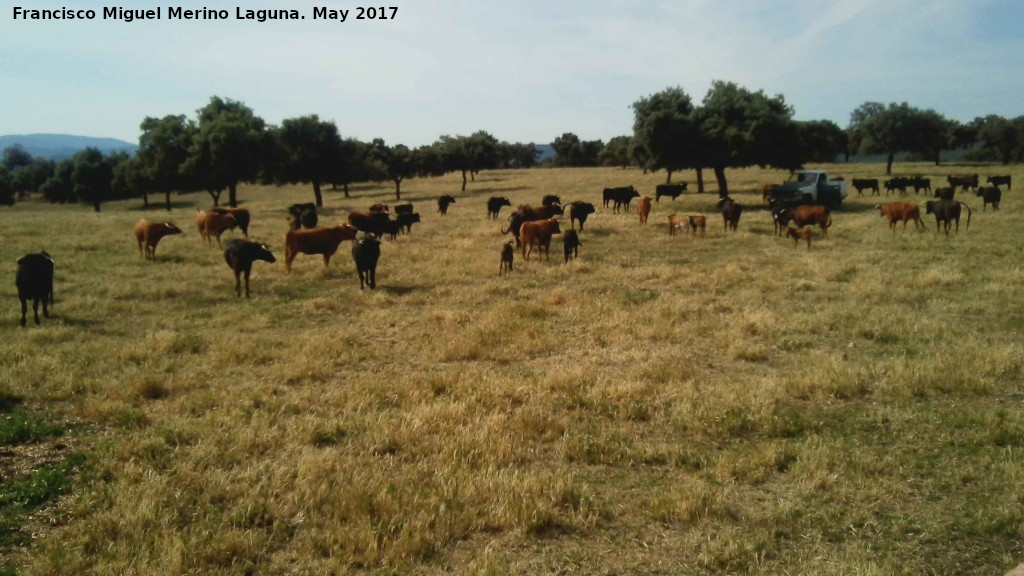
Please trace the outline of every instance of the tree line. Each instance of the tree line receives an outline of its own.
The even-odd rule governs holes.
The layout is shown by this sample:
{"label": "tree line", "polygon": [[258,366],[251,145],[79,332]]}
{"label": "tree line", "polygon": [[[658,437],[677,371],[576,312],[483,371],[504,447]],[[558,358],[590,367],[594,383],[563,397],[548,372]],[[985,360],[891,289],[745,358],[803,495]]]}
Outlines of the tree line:
{"label": "tree line", "polygon": [[124,153],[105,155],[96,148],[88,148],[62,162],[35,158],[17,146],[6,149],[0,162],[0,202],[12,204],[18,196],[37,191],[53,203],[80,202],[92,204],[97,212],[105,201],[140,197],[148,208],[151,194],[163,195],[167,210],[171,209],[171,194],[206,191],[217,206],[226,190],[228,205],[237,206],[237,187],[240,182],[258,182],[268,184],[306,184],[312,187],[316,206],[323,206],[322,187],[329,184],[349,197],[349,186],[356,183],[389,181],[395,184],[396,199],[401,199],[401,181],[416,176],[438,176],[457,171],[463,175],[463,189],[481,170],[501,168],[528,168],[537,164],[537,145],[502,142],[483,130],[468,136],[441,136],[435,143],[413,149],[401,144],[389,145],[381,138],[366,143],[353,138],[342,138],[335,124],[313,115],[283,120],[280,126],[269,126],[243,103],[214,96],[193,120],[183,115],[169,115],[162,118],[146,117],[140,125],[139,147],[134,157]]}
{"label": "tree line", "polygon": [[[99,210],[104,201],[140,197],[148,208],[150,194],[162,195],[169,211],[172,193],[206,191],[217,206],[225,190],[231,207],[237,205],[237,186],[241,182],[311,185],[316,206],[323,206],[322,186],[341,187],[348,198],[350,184],[389,181],[395,184],[396,199],[401,199],[401,184],[406,178],[461,173],[463,191],[482,169],[536,167],[538,154],[536,144],[502,142],[483,130],[467,136],[441,136],[434,144],[412,148],[378,139],[367,142],[341,136],[335,124],[312,115],[283,120],[280,126],[269,126],[244,103],[214,96],[193,118],[179,115],[143,119],[137,154],[105,154],[91,147],[62,162],[32,157],[17,146],[4,150],[0,165],[0,203],[13,204],[16,198],[36,191],[54,203],[81,201]],[[809,162],[828,162],[855,154],[885,154],[889,175],[897,152],[910,152],[916,158],[938,163],[941,150],[966,149],[966,160],[1012,162],[1024,160],[1024,116],[1011,119],[990,115],[962,124],[930,109],[920,109],[905,103],[866,102],[853,111],[845,130],[829,120],[797,121],[782,95],[771,96],[727,82],[715,81],[699,105],[680,87],[669,88],[633,102],[634,134],[587,142],[568,131],[549,144],[555,150],[554,167],[633,166],[649,171],[666,170],[668,183],[676,171],[696,170],[698,191],[704,191],[704,169],[713,171],[722,195],[729,194],[725,169],[755,166],[794,170]]]}

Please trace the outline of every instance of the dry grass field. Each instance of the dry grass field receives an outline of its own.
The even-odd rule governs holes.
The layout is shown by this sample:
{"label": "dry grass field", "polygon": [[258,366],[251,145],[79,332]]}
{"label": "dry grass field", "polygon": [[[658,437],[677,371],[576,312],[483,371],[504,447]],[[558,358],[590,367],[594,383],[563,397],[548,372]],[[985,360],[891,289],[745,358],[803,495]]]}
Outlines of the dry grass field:
{"label": "dry grass field", "polygon": [[[712,193],[656,202],[648,225],[599,207],[602,187],[633,184],[649,196],[665,176],[611,168],[485,172],[461,194],[459,175],[403,182],[403,196],[414,202],[423,219],[408,236],[383,243],[377,290],[360,292],[348,242],[325,271],[320,257],[300,256],[289,276],[283,266],[286,205],[313,199],[308,187],[241,187],[239,197],[254,215],[250,235],[272,245],[279,262],[254,264],[251,300],[239,299],[221,251],[201,244],[194,225],[195,205],[210,206],[205,193],[177,197],[174,211],[141,211],[139,201],[108,203],[99,215],[82,206],[52,206],[32,200],[0,210],[2,337],[0,356],[0,573],[27,574],[804,574],[809,575],[1000,574],[1024,559],[1024,241],[1024,204],[1017,189],[1005,194],[1001,212],[982,212],[980,198],[963,196],[974,212],[969,231],[939,236],[929,215],[925,232],[890,230],[872,207],[879,199],[853,195],[837,213],[827,241],[816,232],[811,250],[777,236],[755,187],[784,179],[785,173],[757,169],[728,171],[733,195],[745,208],[737,233],[725,233]],[[499,278],[500,224],[485,219],[487,197],[498,194],[536,205],[546,193],[596,203],[577,261],[563,266],[558,236],[549,262],[517,260],[513,276]],[[56,307],[41,327],[16,328],[15,258],[43,248],[57,260]],[[320,224],[341,223],[349,211],[394,199],[392,185],[354,187],[352,200],[328,191]],[[142,260],[130,231],[142,216],[176,222],[186,234],[163,239],[155,263]],[[666,218],[671,212],[709,214],[707,237],[668,236]],[[900,174],[1004,173],[1005,167],[897,165]],[[880,165],[828,166],[844,178],[884,176]],[[447,217],[438,216],[434,199],[445,192],[458,197]]]}

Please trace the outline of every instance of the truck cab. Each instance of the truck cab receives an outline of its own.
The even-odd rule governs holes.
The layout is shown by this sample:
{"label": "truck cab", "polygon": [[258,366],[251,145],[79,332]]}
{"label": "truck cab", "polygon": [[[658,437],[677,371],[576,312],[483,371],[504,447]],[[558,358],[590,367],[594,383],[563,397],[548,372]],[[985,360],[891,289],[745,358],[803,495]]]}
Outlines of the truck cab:
{"label": "truck cab", "polygon": [[815,171],[805,170],[794,172],[784,184],[775,188],[771,194],[773,199],[804,204],[819,204],[834,207],[839,206],[848,195],[847,184],[843,179],[831,179],[826,171]]}

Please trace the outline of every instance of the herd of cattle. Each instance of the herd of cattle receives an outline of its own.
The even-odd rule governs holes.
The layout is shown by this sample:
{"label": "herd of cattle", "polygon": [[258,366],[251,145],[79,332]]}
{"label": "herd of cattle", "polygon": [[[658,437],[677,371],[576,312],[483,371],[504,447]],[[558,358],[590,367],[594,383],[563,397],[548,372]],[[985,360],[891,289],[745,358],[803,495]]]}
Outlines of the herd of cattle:
{"label": "herd of cattle", "polygon": [[[388,236],[394,241],[400,233],[410,234],[413,225],[422,221],[410,202],[396,205],[373,204],[367,211],[350,212],[347,223],[332,227],[319,227],[316,206],[310,203],[290,205],[285,244],[285,268],[288,273],[297,254],[322,255],[326,268],[343,241],[352,241],[352,255],[360,280],[360,288],[376,288],[376,269],[381,253],[381,238]],[[508,223],[500,232],[514,237],[501,247],[499,275],[512,272],[517,247],[527,262],[536,247],[538,257],[549,257],[553,235],[563,235],[563,255],[566,263],[578,256],[584,224],[597,208],[591,203],[577,200],[563,205],[559,196],[545,195],[539,206],[522,205],[506,218]],[[235,275],[235,294],[241,297],[241,281],[244,276],[246,299],[250,297],[249,280],[254,261],[276,262],[268,245],[248,240],[250,213],[245,208],[217,209],[197,212],[196,224],[201,240],[210,246],[215,238],[220,246],[222,233],[238,228],[246,238],[229,241],[224,249],[224,259]],[[980,187],[978,175],[965,177],[951,176],[947,179],[950,186],[933,190],[934,199],[924,202],[926,213],[935,215],[937,231],[944,227],[947,236],[952,226],[958,232],[962,208],[967,208],[967,228],[971,218],[970,207],[954,198],[956,189],[971,190],[984,201],[983,210],[990,204],[998,211],[1002,184],[1010,190],[1011,176],[988,177],[989,187]],[[53,303],[54,260],[46,251],[24,256],[17,261],[16,284],[22,309],[20,325],[26,326],[27,302],[32,299],[35,324],[40,324],[38,308],[41,301],[46,318]],[[829,207],[768,202],[776,234],[792,238],[796,247],[802,239],[810,251],[813,226],[818,226],[825,239],[833,219]],[[134,233],[141,256],[148,260],[155,259],[158,243],[165,237],[183,233],[174,223],[141,220],[135,225]],[[646,225],[652,206],[652,197],[642,195],[632,186],[603,189],[603,207],[612,206],[613,213],[628,212],[633,199],[639,198],[637,210],[641,225]],[[918,204],[903,202],[875,205],[894,232],[897,223],[914,221],[915,229],[924,228]],[[670,214],[667,219],[670,236],[680,231],[705,236],[707,217],[703,214]],[[911,186],[916,192],[932,190],[929,178],[893,178],[884,182],[887,191],[905,195]],[[727,195],[718,202],[726,231],[736,231],[744,207]],[[686,191],[686,184],[657,185],[653,202],[667,196],[674,200]],[[496,221],[502,208],[513,206],[508,197],[491,197],[487,203],[487,217]],[[853,179],[853,185],[861,196],[866,189],[880,196],[878,179]],[[456,199],[448,194],[437,199],[438,213],[444,217]],[[571,230],[563,234],[561,227],[567,211]]]}

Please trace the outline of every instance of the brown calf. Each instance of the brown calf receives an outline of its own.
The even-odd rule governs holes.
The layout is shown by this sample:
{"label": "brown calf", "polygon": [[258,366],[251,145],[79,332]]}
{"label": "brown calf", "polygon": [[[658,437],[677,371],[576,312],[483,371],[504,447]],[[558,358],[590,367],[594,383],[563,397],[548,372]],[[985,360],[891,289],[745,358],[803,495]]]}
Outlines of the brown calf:
{"label": "brown calf", "polygon": [[638,212],[640,221],[640,225],[646,225],[651,209],[651,198],[645,195],[640,201],[638,205]]}
{"label": "brown calf", "polygon": [[785,235],[794,239],[794,247],[796,248],[800,240],[806,240],[808,250],[810,250],[812,233],[812,229],[809,227],[796,228],[788,227]]}
{"label": "brown calf", "polygon": [[171,235],[181,234],[182,232],[177,226],[170,222],[160,223],[154,223],[142,218],[134,227],[134,234],[137,240],[140,252],[146,259],[151,260],[155,258],[155,251],[158,244],[161,239],[166,236]]}
{"label": "brown calf", "polygon": [[513,241],[508,241],[503,247],[501,253],[501,260],[499,272],[499,277],[504,273],[512,274],[513,265],[515,250]]}

